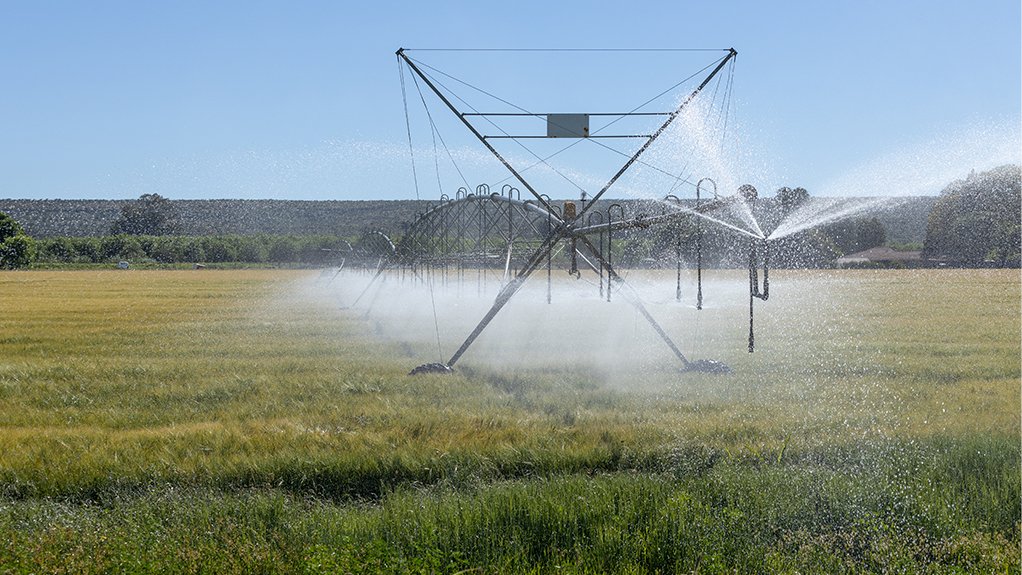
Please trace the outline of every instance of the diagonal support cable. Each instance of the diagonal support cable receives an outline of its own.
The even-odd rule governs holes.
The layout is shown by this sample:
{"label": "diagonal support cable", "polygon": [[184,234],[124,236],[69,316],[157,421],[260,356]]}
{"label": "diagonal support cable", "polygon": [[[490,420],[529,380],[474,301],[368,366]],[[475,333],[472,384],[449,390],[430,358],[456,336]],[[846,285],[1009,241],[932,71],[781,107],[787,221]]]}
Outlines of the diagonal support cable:
{"label": "diagonal support cable", "polygon": [[416,73],[441,100],[477,138],[515,177],[541,204],[545,209],[550,210],[550,205],[515,169],[475,128],[457,109],[450,101],[422,72],[404,53],[404,49],[399,49],[396,54],[405,61],[412,71]]}
{"label": "diagonal support cable", "polygon": [[631,158],[614,175],[592,199],[590,203],[579,212],[577,217],[580,218],[595,205],[597,201],[639,158],[675,120],[682,111],[724,67],[737,53],[732,47],[729,52],[693,92],[677,107],[663,124]]}

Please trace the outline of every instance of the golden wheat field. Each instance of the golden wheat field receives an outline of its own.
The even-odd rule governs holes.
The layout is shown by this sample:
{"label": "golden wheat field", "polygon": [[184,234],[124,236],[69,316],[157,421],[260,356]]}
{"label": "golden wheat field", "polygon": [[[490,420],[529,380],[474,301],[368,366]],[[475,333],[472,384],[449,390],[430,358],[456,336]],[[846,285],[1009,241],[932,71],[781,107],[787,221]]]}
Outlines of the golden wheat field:
{"label": "golden wheat field", "polygon": [[706,309],[675,301],[671,272],[633,272],[628,280],[686,355],[728,362],[733,374],[680,373],[677,360],[621,296],[607,304],[591,283],[555,278],[551,305],[543,281],[535,281],[494,322],[449,375],[407,376],[413,366],[450,355],[492,301],[497,279],[476,275],[427,286],[396,275],[356,301],[372,276],[287,270],[15,271],[0,274],[0,540],[0,572],[450,572],[472,569],[489,572],[812,572],[1019,572],[1020,279],[1016,270],[777,271],[773,274],[771,299],[756,305],[756,353],[748,354],[748,283],[736,272],[708,273]]}

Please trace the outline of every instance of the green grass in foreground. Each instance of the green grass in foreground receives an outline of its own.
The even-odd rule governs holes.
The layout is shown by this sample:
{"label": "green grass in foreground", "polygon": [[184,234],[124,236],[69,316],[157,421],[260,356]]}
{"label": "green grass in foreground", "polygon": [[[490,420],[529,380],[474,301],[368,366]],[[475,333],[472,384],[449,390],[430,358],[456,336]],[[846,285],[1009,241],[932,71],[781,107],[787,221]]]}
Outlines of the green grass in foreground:
{"label": "green grass in foreground", "polygon": [[[453,571],[479,567],[488,572],[734,572],[1019,572],[1019,277],[1013,272],[844,272],[782,275],[759,317],[761,349],[753,356],[742,353],[741,308],[715,310],[703,334],[725,334],[707,344],[737,369],[730,378],[691,374],[679,378],[658,355],[626,375],[574,364],[490,365],[485,346],[452,377],[409,378],[403,374],[419,360],[406,349],[430,346],[408,335],[384,341],[369,336],[377,321],[339,310],[334,297],[308,285],[313,277],[299,272],[25,272],[0,275],[0,489],[0,572],[302,572]],[[918,286],[938,281],[942,298],[923,297]],[[687,317],[665,306],[654,311],[681,322]]]}
{"label": "green grass in foreground", "polygon": [[[401,488],[374,504],[340,504],[303,498],[273,488],[226,492],[160,486],[137,496],[121,496],[90,504],[74,504],[46,499],[11,503],[0,517],[0,529],[10,537],[0,549],[5,565],[18,565],[26,572],[63,566],[70,572],[290,572],[295,573],[453,571],[482,566],[492,572],[547,572],[558,569],[574,572],[860,572],[1009,573],[1018,571],[1017,512],[1006,498],[1018,497],[1016,460],[977,461],[974,448],[983,454],[1012,453],[1011,446],[976,439],[969,444],[936,442],[908,453],[901,449],[896,461],[913,466],[914,476],[905,479],[891,461],[859,461],[856,465],[711,463],[699,453],[678,454],[672,470],[658,473],[627,472],[525,479],[466,487]],[[981,479],[961,486],[948,482],[960,474]]]}

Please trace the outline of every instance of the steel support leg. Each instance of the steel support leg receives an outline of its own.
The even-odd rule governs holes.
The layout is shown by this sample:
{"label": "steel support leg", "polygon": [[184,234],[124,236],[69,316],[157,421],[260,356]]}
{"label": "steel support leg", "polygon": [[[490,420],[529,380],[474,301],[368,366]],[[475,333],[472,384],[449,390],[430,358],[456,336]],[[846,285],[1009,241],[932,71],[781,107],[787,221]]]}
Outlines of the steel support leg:
{"label": "steel support leg", "polygon": [[448,368],[452,367],[485,329],[496,315],[502,309],[549,254],[560,240],[562,235],[558,232],[549,236],[544,242],[530,257],[527,263],[514,278],[501,289],[489,311],[485,315],[446,364]]}
{"label": "steel support leg", "polygon": [[[686,369],[690,367],[691,363],[650,313],[636,293],[625,290],[619,291],[639,312],[647,321],[653,329],[682,363]],[[583,236],[579,238],[594,255],[598,259],[603,263],[608,275],[608,287],[610,281],[615,281],[621,286],[627,285],[624,279],[618,275],[609,262],[605,261],[588,239]]]}

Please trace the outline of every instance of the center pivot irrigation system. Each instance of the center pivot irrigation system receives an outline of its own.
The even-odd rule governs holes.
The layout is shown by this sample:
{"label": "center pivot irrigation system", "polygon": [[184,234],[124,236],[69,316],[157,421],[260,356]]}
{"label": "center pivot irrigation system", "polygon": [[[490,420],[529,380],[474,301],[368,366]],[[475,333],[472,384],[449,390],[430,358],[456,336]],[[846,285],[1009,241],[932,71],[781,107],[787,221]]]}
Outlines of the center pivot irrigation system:
{"label": "center pivot irrigation system", "polygon": [[[697,309],[702,309],[702,224],[718,224],[747,238],[749,253],[750,312],[749,317],[749,352],[753,352],[753,301],[769,297],[769,252],[764,235],[727,224],[713,214],[738,209],[750,214],[757,195],[755,188],[744,184],[732,196],[718,196],[715,181],[703,177],[695,185],[695,201],[686,203],[670,193],[658,203],[659,214],[628,214],[621,204],[599,201],[616,182],[635,165],[653,167],[641,158],[689,106],[737,55],[735,49],[725,49],[722,57],[702,70],[710,70],[694,89],[678,99],[675,109],[664,112],[644,112],[572,114],[534,113],[514,105],[515,112],[483,113],[452,93],[442,82],[449,79],[465,83],[408,56],[406,48],[397,51],[407,121],[408,108],[403,70],[409,70],[425,108],[422,85],[498,160],[527,194],[523,202],[519,188],[505,183],[498,194],[485,183],[474,188],[460,187],[453,198],[443,193],[440,204],[419,215],[396,244],[385,240],[385,257],[380,258],[375,277],[356,299],[355,304],[385,272],[398,266],[420,274],[424,268],[448,270],[453,265],[462,279],[466,270],[503,267],[503,283],[490,308],[447,361],[417,366],[410,374],[448,373],[531,276],[544,266],[547,271],[547,301],[550,301],[550,272],[554,258],[565,263],[576,277],[584,268],[598,274],[600,294],[610,300],[614,292],[628,301],[681,362],[683,371],[729,373],[729,366],[714,360],[689,360],[614,267],[612,239],[615,233],[653,227],[681,230],[680,225],[695,225],[697,233],[677,236],[678,278],[676,297],[681,300],[681,242],[695,242],[697,277]],[[635,138],[643,142],[631,155],[618,152],[627,159],[590,198],[583,189],[580,200],[556,202],[538,190],[511,161],[494,146],[491,140],[504,139],[518,142],[531,138],[558,138],[573,141],[607,138]],[[663,118],[656,129],[644,134],[603,134],[603,128],[590,130],[590,117],[654,116]],[[501,128],[492,120],[497,116],[546,120],[546,134],[515,134]],[[433,116],[429,115],[434,144],[439,136]],[[409,125],[409,148],[415,170],[414,153]],[[534,154],[541,164],[554,155],[543,158]],[[758,268],[761,264],[763,278],[760,284]]]}

